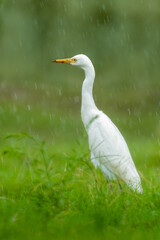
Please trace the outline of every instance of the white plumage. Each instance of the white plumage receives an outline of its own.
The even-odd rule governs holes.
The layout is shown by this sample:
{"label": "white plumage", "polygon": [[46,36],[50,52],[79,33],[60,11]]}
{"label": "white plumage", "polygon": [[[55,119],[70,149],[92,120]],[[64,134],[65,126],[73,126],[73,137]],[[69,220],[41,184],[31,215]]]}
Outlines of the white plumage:
{"label": "white plumage", "polygon": [[85,79],[83,83],[82,90],[82,98],[81,115],[83,123],[88,134],[89,143],[89,147],[91,152],[91,160],[96,168],[99,167],[107,179],[108,180],[112,179],[114,180],[118,179],[122,179],[130,188],[137,192],[142,193],[143,191],[140,178],[133,161],[127,145],[123,137],[118,129],[110,119],[102,111],[98,110],[96,106],[94,101],[92,92],[95,75],[95,71],[92,63],[88,57],[82,54],[72,57],[72,58],[56,60],[53,62],[66,63],[81,67],[85,73]]}

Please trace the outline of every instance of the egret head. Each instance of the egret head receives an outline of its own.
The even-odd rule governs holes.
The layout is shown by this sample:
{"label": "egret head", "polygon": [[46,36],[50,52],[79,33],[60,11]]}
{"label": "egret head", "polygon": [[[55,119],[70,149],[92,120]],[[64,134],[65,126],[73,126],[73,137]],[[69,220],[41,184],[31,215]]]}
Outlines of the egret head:
{"label": "egret head", "polygon": [[69,64],[74,66],[78,66],[83,69],[87,67],[88,66],[92,65],[91,61],[90,60],[87,56],[83,54],[81,54],[77,55],[73,56],[75,57],[63,59],[54,60],[53,62],[60,63]]}

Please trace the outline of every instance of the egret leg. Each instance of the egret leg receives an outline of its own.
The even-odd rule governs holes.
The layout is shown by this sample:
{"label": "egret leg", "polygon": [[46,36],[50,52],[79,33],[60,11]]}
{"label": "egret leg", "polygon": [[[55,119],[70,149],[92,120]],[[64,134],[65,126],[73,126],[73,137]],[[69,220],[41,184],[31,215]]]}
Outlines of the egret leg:
{"label": "egret leg", "polygon": [[109,179],[107,179],[107,184],[109,188],[111,191],[112,192],[113,192],[113,188],[111,182],[110,183]]}
{"label": "egret leg", "polygon": [[122,187],[118,179],[117,180],[120,191],[122,191]]}

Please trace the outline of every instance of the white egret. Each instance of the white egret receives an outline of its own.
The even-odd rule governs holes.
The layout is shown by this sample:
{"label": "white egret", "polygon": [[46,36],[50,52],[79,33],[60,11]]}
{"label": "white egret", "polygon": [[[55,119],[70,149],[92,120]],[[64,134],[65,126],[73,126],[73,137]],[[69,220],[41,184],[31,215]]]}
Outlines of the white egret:
{"label": "white egret", "polygon": [[132,189],[137,192],[142,193],[143,191],[140,178],[133,161],[126,142],[118,129],[110,119],[110,118],[97,108],[94,101],[92,93],[93,86],[95,75],[95,71],[92,62],[86,55],[80,54],[71,58],[63,59],[59,59],[52,62],[59,63],[65,63],[82,68],[85,73],[85,79],[83,83],[82,90],[82,95],[81,116],[84,126],[88,134],[89,143],[89,147],[91,152],[91,160],[95,167],[95,168],[99,167],[105,176],[108,181],[112,179],[115,180],[121,179]]}

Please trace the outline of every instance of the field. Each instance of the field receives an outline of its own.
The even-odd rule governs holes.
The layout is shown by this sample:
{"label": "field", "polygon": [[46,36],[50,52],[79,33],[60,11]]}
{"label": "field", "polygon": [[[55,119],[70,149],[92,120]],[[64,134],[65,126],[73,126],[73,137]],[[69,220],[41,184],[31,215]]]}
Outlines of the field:
{"label": "field", "polygon": [[[63,92],[62,96],[52,87],[52,83],[44,87],[42,83],[38,84],[39,88],[35,88],[33,83],[23,86],[17,83],[16,91],[11,81],[2,86],[1,100],[3,104],[0,109],[1,119],[1,136],[0,153],[1,157],[0,168],[0,176],[1,180],[0,187],[0,233],[1,239],[98,239],[115,239],[119,238],[126,239],[160,239],[160,195],[159,174],[160,158],[158,132],[159,121],[155,107],[152,112],[143,111],[135,112],[131,109],[127,111],[127,107],[115,112],[117,98],[112,108],[106,105],[105,112],[109,112],[110,116],[123,133],[127,141],[134,160],[142,179],[144,193],[140,195],[133,192],[122,183],[123,191],[119,190],[117,183],[113,182],[113,192],[108,188],[106,180],[99,170],[95,170],[90,161],[87,137],[80,119],[80,101],[74,100],[77,93],[70,98],[67,94],[67,90]],[[104,105],[104,99],[99,95],[99,103]],[[53,98],[59,98],[55,105]],[[62,99],[69,99],[65,103]],[[139,88],[140,96],[142,94]],[[63,112],[61,109],[63,103]]]}

